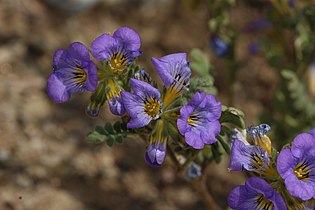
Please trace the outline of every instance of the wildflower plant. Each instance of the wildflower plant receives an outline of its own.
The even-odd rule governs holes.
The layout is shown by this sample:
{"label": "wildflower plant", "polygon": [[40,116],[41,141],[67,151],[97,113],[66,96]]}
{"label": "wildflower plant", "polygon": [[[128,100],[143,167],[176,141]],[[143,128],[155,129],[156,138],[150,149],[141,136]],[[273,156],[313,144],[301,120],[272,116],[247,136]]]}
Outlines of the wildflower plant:
{"label": "wildflower plant", "polygon": [[[142,55],[140,35],[133,29],[126,27],[118,28],[112,35],[104,34],[93,40],[89,48],[78,42],[71,43],[66,50],[57,50],[53,58],[53,72],[47,82],[47,94],[55,103],[63,103],[69,100],[73,92],[91,91],[90,101],[86,108],[87,116],[98,117],[103,106],[107,101],[111,113],[120,117],[119,121],[96,126],[87,136],[88,141],[94,143],[105,143],[109,146],[122,143],[136,136],[144,142],[146,150],[143,155],[145,163],[154,168],[173,163],[180,175],[199,189],[203,195],[208,194],[208,209],[220,209],[205,187],[200,187],[204,182],[207,167],[213,162],[220,163],[223,154],[230,155],[229,171],[245,171],[249,177],[244,185],[238,186],[231,190],[227,199],[229,207],[236,210],[251,209],[256,210],[314,209],[313,202],[315,198],[315,129],[303,133],[305,128],[310,129],[313,105],[309,100],[305,100],[311,116],[301,124],[306,126],[291,142],[279,149],[275,146],[278,140],[273,142],[269,132],[273,130],[273,124],[262,124],[245,127],[243,112],[233,107],[233,88],[235,84],[236,74],[241,65],[232,51],[235,46],[236,35],[230,28],[229,18],[224,9],[232,7],[235,1],[214,1],[214,18],[208,22],[212,34],[210,41],[213,54],[220,59],[225,59],[229,72],[228,105],[224,105],[216,96],[217,90],[214,85],[213,68],[208,59],[199,49],[192,49],[189,55],[185,52],[178,52],[151,58],[152,68],[162,80],[160,87],[143,67],[137,64],[137,58]],[[291,70],[284,70],[280,72],[285,80],[290,80],[286,97],[292,96],[296,99],[289,106],[305,116],[305,112],[297,98],[310,99],[304,94],[299,94],[304,89],[292,90],[301,86],[301,78]],[[295,26],[311,24],[308,16],[315,8],[306,8],[307,12],[303,11]],[[290,0],[283,11],[292,12],[297,2]],[[270,1],[278,11],[285,6],[276,1]],[[296,48],[301,60],[306,59],[303,50]],[[274,27],[270,22],[258,21],[264,27]],[[268,122],[274,122],[279,129],[279,123],[269,118]],[[251,30],[257,30],[255,23]]]}

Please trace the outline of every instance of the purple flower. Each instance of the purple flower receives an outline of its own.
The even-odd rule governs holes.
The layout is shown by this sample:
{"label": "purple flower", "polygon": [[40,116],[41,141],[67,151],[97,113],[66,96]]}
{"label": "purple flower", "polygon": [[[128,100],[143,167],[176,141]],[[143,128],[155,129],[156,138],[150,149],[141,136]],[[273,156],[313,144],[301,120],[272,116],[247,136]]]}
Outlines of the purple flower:
{"label": "purple flower", "polygon": [[165,159],[166,155],[166,141],[161,141],[163,142],[156,142],[152,143],[148,146],[147,151],[145,155],[145,159],[148,164],[153,167],[157,167],[161,166]]}
{"label": "purple flower", "polygon": [[180,116],[177,121],[177,126],[179,131],[185,138],[186,143],[196,149],[202,149],[204,146],[204,144],[211,144],[217,141],[216,136],[220,133],[221,127],[219,120],[221,113],[221,102],[216,102],[215,96],[201,92],[197,92],[190,101],[186,105],[181,108],[180,112]]}
{"label": "purple flower", "polygon": [[294,139],[290,148],[283,149],[280,153],[277,159],[277,169],[281,177],[284,179],[286,188],[290,194],[303,200],[308,200],[315,197],[315,138],[313,130],[309,133],[303,133],[299,135]]}
{"label": "purple flower", "polygon": [[131,88],[134,93],[131,93],[123,91],[121,93],[122,101],[126,110],[131,118],[127,125],[128,128],[140,128],[146,126],[152,120],[159,118],[162,110],[162,104],[160,100],[160,94],[158,90],[147,83],[142,81],[131,78],[130,83]]}
{"label": "purple flower", "polygon": [[157,58],[153,58],[151,59],[153,64],[157,71],[164,84],[167,88],[171,86],[178,85],[180,90],[181,88],[188,86],[191,73],[191,71],[189,66],[189,62],[187,62],[186,57],[186,53],[177,53],[173,54],[167,55],[158,59]]}
{"label": "purple flower", "polygon": [[113,36],[108,34],[104,34],[98,37],[92,42],[91,47],[91,52],[94,58],[100,62],[104,61],[108,61],[108,63],[112,72],[120,72],[124,70],[126,66],[127,66],[137,57],[141,54],[140,48],[141,44],[140,38],[137,32],[127,27],[121,27],[114,32]]}
{"label": "purple flower", "polygon": [[97,86],[98,81],[97,70],[95,64],[90,60],[90,56],[88,50],[82,43],[78,42],[73,42],[67,50],[56,50],[53,60],[53,74],[48,78],[47,85],[47,92],[50,98],[57,103],[62,103],[68,100],[73,92],[81,92],[84,90],[95,91]]}
{"label": "purple flower", "polygon": [[269,163],[269,159],[268,154],[265,150],[261,149],[259,146],[247,145],[242,141],[235,139],[232,144],[231,152],[229,169],[235,171],[245,170],[250,171],[258,172],[263,171],[267,169]]}
{"label": "purple flower", "polygon": [[108,101],[110,110],[114,115],[123,116],[126,112],[126,111],[123,104],[121,97],[122,96],[116,96],[114,97],[113,97]]}
{"label": "purple flower", "polygon": [[221,39],[216,36],[212,36],[210,40],[211,44],[211,47],[215,55],[219,57],[223,57],[227,54],[229,50],[229,46],[225,41]]}
{"label": "purple flower", "polygon": [[260,178],[256,177],[251,177],[246,180],[245,186],[239,186],[233,189],[230,193],[228,197],[228,206],[234,210],[262,210],[260,209],[269,210],[286,210],[287,208],[283,199],[267,182]]}

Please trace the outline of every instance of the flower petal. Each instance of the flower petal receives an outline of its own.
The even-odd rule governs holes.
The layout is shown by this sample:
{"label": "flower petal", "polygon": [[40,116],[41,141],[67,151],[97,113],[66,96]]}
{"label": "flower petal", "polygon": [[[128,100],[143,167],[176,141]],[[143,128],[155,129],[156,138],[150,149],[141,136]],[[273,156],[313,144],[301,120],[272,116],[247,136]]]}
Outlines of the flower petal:
{"label": "flower petal", "polygon": [[101,62],[107,59],[109,59],[112,53],[112,50],[116,48],[117,46],[119,47],[118,43],[117,42],[111,35],[107,34],[103,34],[95,39],[92,43],[90,47],[91,51],[92,54],[95,59]]}
{"label": "flower petal", "polygon": [[52,74],[49,78],[47,82],[47,93],[50,98],[55,102],[58,103],[62,103],[68,100],[70,96],[70,93],[67,91],[66,87],[58,77],[54,74]]}
{"label": "flower petal", "polygon": [[120,28],[114,32],[113,37],[118,40],[119,40],[119,42],[123,44],[123,45],[127,50],[134,51],[138,51],[141,45],[141,42],[139,34],[132,29],[127,27],[122,27]]}

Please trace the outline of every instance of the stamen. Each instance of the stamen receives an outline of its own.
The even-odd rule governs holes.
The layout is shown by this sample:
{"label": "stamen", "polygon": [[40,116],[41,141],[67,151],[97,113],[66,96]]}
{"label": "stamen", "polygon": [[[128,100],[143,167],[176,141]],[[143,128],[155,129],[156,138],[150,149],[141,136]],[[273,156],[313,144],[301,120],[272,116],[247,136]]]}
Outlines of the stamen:
{"label": "stamen", "polygon": [[310,172],[310,168],[308,163],[304,160],[304,161],[298,164],[294,169],[294,173],[298,179],[302,181],[306,181],[309,180]]}
{"label": "stamen", "polygon": [[199,115],[193,114],[191,115],[190,115],[187,121],[187,124],[192,125],[190,126],[196,127],[197,126],[199,122],[197,121],[201,118],[197,116]]}
{"label": "stamen", "polygon": [[264,163],[262,159],[262,156],[257,153],[253,153],[249,154],[251,155],[251,166],[256,169],[261,169],[264,165]]}
{"label": "stamen", "polygon": [[119,51],[114,53],[113,53],[111,57],[110,58],[109,63],[111,71],[116,72],[120,72],[126,67],[128,60],[127,55],[122,52],[123,51]]}
{"label": "stamen", "polygon": [[150,117],[154,118],[158,116],[160,111],[160,107],[161,105],[159,101],[160,100],[158,100],[154,98],[146,98],[144,102],[145,105],[144,108],[145,113],[149,115]]}
{"label": "stamen", "polygon": [[273,203],[264,197],[263,194],[260,194],[256,197],[257,201],[256,199],[257,204],[256,207],[260,210],[269,210],[273,209]]}
{"label": "stamen", "polygon": [[66,73],[63,79],[64,84],[70,89],[75,89],[78,91],[80,90],[85,83],[87,79],[87,74],[81,67],[77,66],[75,69]]}

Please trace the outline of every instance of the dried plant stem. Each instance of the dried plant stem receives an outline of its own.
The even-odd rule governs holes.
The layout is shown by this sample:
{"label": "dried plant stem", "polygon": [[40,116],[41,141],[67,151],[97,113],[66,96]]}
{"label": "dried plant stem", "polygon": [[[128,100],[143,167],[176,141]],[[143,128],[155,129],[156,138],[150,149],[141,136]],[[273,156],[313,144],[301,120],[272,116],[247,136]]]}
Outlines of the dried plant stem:
{"label": "dried plant stem", "polygon": [[[201,176],[198,180],[191,182],[190,182],[196,190],[200,195],[205,206],[207,210],[218,210],[220,209],[219,206],[214,199],[211,194],[208,190],[206,183],[207,179],[207,169],[211,164],[206,167]],[[187,181],[182,175],[182,171],[181,170],[182,168],[173,151],[169,145],[167,145],[168,153],[170,158],[174,164],[177,170],[179,176],[186,180]]]}
{"label": "dried plant stem", "polygon": [[202,197],[202,200],[204,204],[208,210],[219,210],[220,208],[209,191],[207,187],[206,180],[207,182],[207,169],[211,164],[207,166],[203,172],[201,178],[193,184],[194,187]]}

